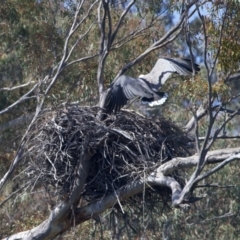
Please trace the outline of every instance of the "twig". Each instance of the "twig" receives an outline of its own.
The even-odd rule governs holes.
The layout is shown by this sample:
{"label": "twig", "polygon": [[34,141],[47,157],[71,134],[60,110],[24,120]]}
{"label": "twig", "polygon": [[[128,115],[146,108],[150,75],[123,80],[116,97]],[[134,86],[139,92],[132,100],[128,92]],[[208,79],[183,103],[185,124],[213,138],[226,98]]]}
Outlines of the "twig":
{"label": "twig", "polygon": [[23,185],[23,186],[19,188],[15,191],[13,192],[5,199],[0,203],[0,207],[1,207],[10,199],[15,195],[21,191],[25,188],[29,186],[30,185],[32,184],[28,182],[27,183]]}
{"label": "twig", "polygon": [[25,87],[33,83],[35,83],[35,81],[30,81],[32,80],[28,81],[27,83],[20,85],[12,87],[8,87],[0,88],[0,91],[11,91],[21,88]]}
{"label": "twig", "polygon": [[26,93],[22,96],[16,101],[12,104],[4,109],[0,111],[0,115],[1,115],[9,111],[19,104],[19,103],[23,102],[23,101],[28,99],[28,97],[31,93],[35,91],[35,90],[38,86],[39,85],[38,83],[36,84]]}

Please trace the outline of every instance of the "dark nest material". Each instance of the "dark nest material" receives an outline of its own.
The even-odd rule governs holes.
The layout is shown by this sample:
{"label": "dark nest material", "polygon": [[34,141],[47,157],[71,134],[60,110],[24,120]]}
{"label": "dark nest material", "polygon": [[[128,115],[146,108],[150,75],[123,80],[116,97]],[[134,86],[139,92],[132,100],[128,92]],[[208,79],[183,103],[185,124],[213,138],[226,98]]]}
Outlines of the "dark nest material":
{"label": "dark nest material", "polygon": [[[82,196],[88,201],[101,198],[135,180],[142,178],[155,169],[160,165],[176,156],[180,157],[188,155],[190,140],[180,129],[169,120],[161,118],[154,118],[150,119],[135,113],[127,111],[122,111],[114,116],[110,116],[102,122],[95,118],[99,110],[97,107],[83,107],[71,106],[53,111],[44,111],[36,122],[30,133],[27,147],[26,162],[26,172],[28,177],[32,179],[34,186],[45,186],[50,193],[55,195],[66,196],[70,193],[73,186],[76,170],[82,158],[86,152],[93,153],[92,158],[92,162],[89,174]],[[148,189],[145,195],[145,199],[150,198],[155,194],[159,196],[169,196],[169,190],[157,187],[159,188]],[[143,195],[135,196],[135,200]],[[133,201],[132,197],[129,201]]]}

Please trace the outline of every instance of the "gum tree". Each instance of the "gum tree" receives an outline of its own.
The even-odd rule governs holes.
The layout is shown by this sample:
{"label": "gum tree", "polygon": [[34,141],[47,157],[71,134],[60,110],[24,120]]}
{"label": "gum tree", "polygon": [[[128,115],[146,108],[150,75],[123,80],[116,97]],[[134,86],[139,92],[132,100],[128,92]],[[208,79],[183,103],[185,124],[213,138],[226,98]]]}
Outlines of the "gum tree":
{"label": "gum tree", "polygon": [[[225,84],[238,79],[239,60],[238,55],[238,28],[232,27],[238,24],[239,3],[232,1],[185,1],[180,4],[176,1],[151,1],[147,3],[135,0],[131,1],[83,1],[75,3],[67,3],[67,13],[71,23],[64,40],[62,52],[44,75],[38,75],[38,81],[29,81],[19,85],[1,88],[0,91],[11,91],[18,88],[27,89],[20,92],[20,96],[0,111],[0,115],[3,116],[30,99],[34,99],[32,104],[36,109],[31,114],[30,121],[22,137],[16,154],[8,170],[1,179],[0,184],[1,189],[13,176],[24,156],[29,135],[42,113],[51,106],[50,96],[61,86],[61,77],[74,66],[82,67],[90,64],[94,68],[99,100],[99,107],[103,106],[106,93],[106,84],[110,76],[113,81],[126,72],[131,75],[131,69],[138,73],[138,65],[148,70],[149,64],[141,65],[148,59],[156,58],[157,52],[167,52],[181,38],[185,39],[188,57],[195,61],[196,46],[201,44],[203,51],[203,73],[200,77],[193,74],[192,79],[181,83],[174,93],[172,101],[187,102],[188,118],[182,131],[186,134],[194,135],[195,149],[189,157],[174,156],[170,161],[163,162],[142,178],[130,182],[111,193],[104,195],[99,199],[82,204],[81,199],[90,170],[95,149],[101,146],[105,140],[105,135],[98,140],[93,151],[85,151],[81,156],[75,172],[74,182],[68,196],[63,198],[53,206],[47,219],[33,229],[11,235],[8,239],[50,239],[92,218],[96,218],[102,213],[118,204],[121,208],[121,202],[154,186],[161,186],[171,189],[171,203],[174,208],[188,209],[192,203],[203,198],[193,194],[200,183],[211,175],[216,174],[229,163],[240,159],[240,148],[236,146],[213,150],[214,144],[220,139],[231,139],[235,138],[228,129],[229,123],[233,123],[239,114],[239,107],[235,104],[240,94],[232,95],[230,87]],[[171,27],[165,31],[161,24],[166,12],[176,11],[179,15],[177,22],[171,23]],[[189,172],[183,185],[173,174],[175,170],[184,170]],[[132,52],[128,56],[128,51],[136,44],[142,44],[142,48]],[[131,138],[127,131],[112,129],[126,138]],[[193,15],[198,19],[198,29],[191,26]],[[117,58],[123,51],[127,60],[123,57]],[[105,70],[110,71],[112,67],[115,71],[110,73]],[[63,103],[61,107],[65,108],[67,103]],[[8,198],[0,204],[7,202]],[[205,126],[203,131],[201,125]]]}

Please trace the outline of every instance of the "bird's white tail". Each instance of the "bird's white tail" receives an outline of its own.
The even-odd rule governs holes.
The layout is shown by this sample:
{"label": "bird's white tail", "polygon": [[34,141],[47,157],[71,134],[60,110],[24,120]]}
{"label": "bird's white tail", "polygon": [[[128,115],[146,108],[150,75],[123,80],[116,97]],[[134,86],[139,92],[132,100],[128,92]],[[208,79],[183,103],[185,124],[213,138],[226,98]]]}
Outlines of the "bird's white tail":
{"label": "bird's white tail", "polygon": [[153,101],[147,104],[151,107],[157,106],[161,105],[166,102],[167,98],[168,98],[168,94],[166,92],[163,97],[161,99],[154,101]]}

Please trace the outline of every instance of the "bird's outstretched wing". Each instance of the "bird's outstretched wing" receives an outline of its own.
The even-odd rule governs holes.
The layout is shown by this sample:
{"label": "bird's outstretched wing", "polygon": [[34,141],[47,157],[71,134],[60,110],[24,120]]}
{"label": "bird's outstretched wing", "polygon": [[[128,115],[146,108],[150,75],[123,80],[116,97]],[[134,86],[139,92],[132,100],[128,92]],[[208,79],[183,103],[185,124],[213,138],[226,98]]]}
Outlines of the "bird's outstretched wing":
{"label": "bird's outstretched wing", "polygon": [[115,112],[115,113],[120,110],[120,108],[126,105],[127,101],[135,97],[138,97],[150,99],[154,97],[154,93],[150,88],[146,82],[140,79],[135,79],[128,76],[122,75],[115,82],[110,85],[109,90],[106,97],[105,104],[105,108],[108,113]]}
{"label": "bird's outstretched wing", "polygon": [[200,71],[199,65],[194,63],[193,65],[191,59],[171,58],[159,58],[156,63],[154,67],[152,69],[149,74],[145,75],[141,75],[138,77],[145,79],[150,83],[151,83],[153,88],[156,90],[160,89],[161,87],[166,81],[173,73],[177,73],[181,75],[189,75],[193,73],[193,66],[196,72]]}
{"label": "bird's outstretched wing", "polygon": [[149,74],[140,76],[139,79],[135,79],[128,76],[123,75],[119,77],[116,81],[111,84],[107,92],[107,94],[104,107],[107,113],[118,112],[125,104],[126,106],[127,101],[135,97],[141,97],[143,101],[148,103],[151,106],[161,105],[162,103],[166,101],[167,97],[164,92],[157,92],[160,88],[170,76],[173,73],[177,73],[181,75],[188,75],[192,73],[194,68],[197,73],[200,69],[199,66],[191,61],[190,59],[164,58],[159,58],[155,65]]}

